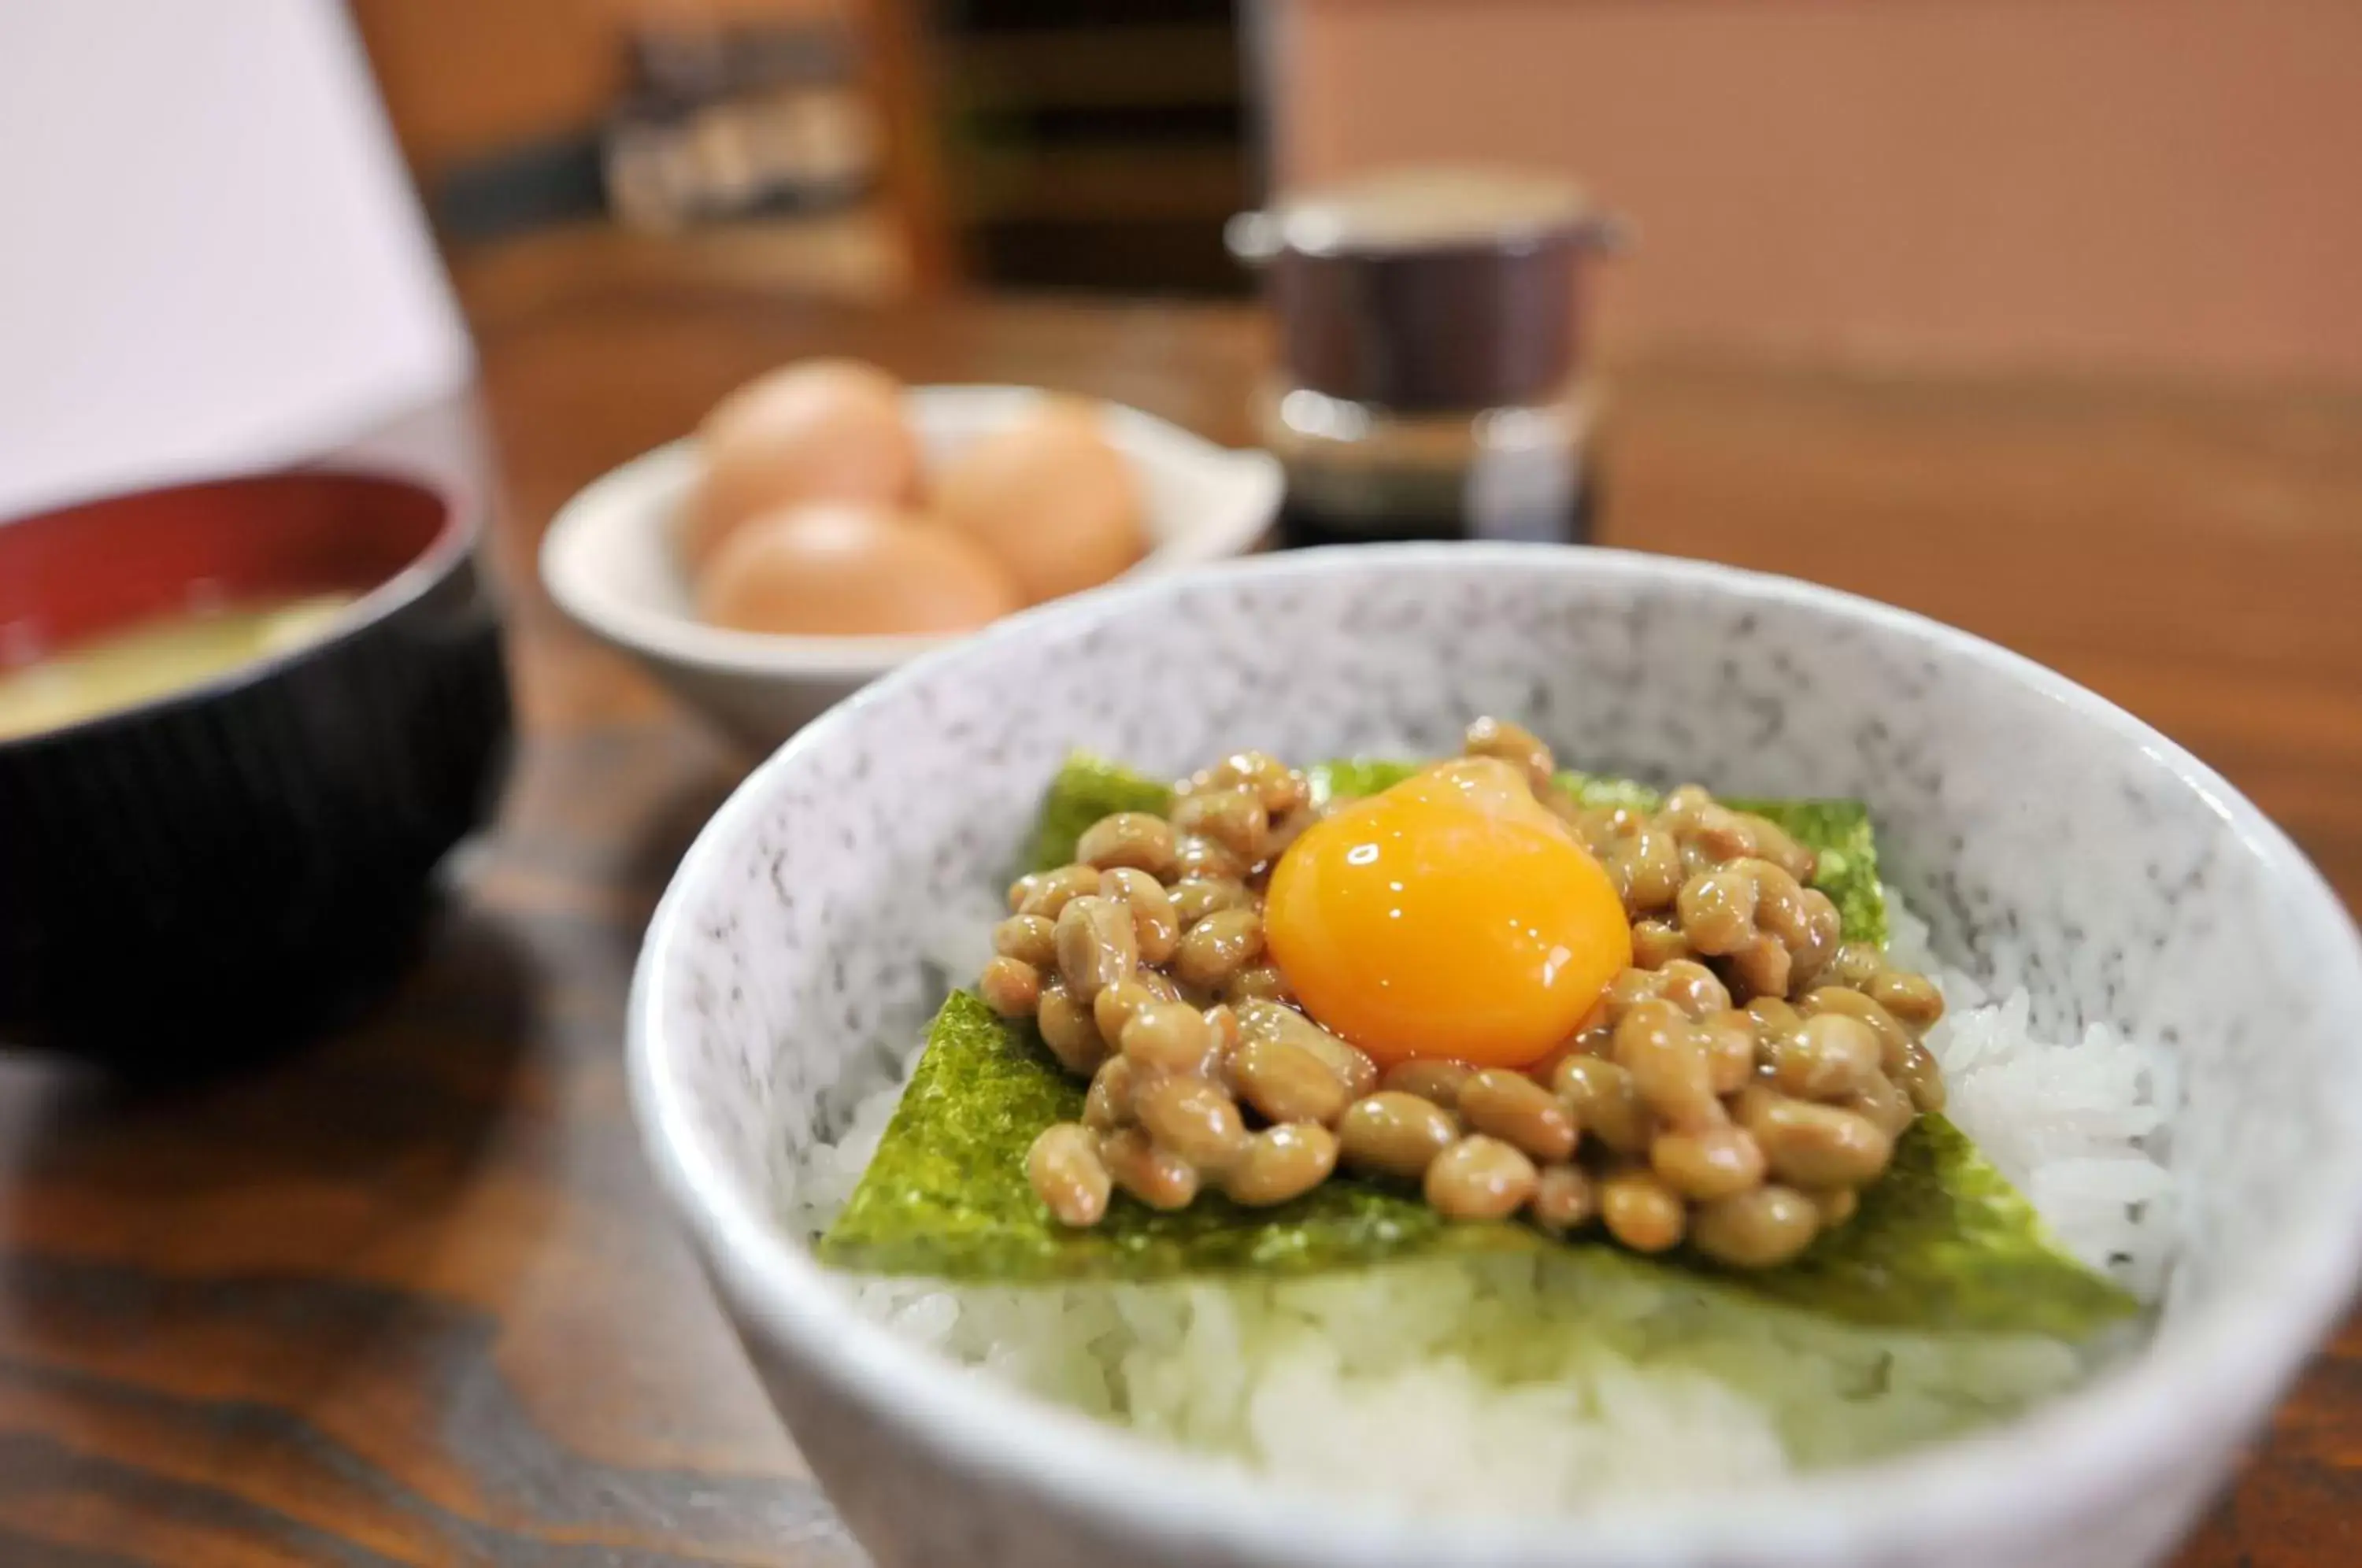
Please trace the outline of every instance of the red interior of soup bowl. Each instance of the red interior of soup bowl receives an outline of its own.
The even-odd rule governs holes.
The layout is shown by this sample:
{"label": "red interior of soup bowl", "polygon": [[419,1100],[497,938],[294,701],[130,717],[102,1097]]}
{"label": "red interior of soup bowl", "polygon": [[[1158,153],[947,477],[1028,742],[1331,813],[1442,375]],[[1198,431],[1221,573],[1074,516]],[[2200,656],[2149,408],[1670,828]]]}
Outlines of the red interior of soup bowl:
{"label": "red interior of soup bowl", "polygon": [[459,519],[439,494],[412,482],[376,475],[320,471],[262,475],[171,487],[99,500],[0,525],[0,668],[130,625],[198,606],[275,600],[328,591],[367,592],[458,536]]}
{"label": "red interior of soup bowl", "polygon": [[473,515],[416,483],[359,471],[306,470],[172,486],[0,524],[0,666],[195,610],[270,604],[321,593],[355,594],[358,602],[321,635],[151,699],[0,739],[0,1043],[90,1055],[123,1071],[173,1076],[252,1060],[349,1017],[401,972],[435,895],[434,869],[455,844],[490,820],[505,771],[512,715],[496,609],[472,556]]}

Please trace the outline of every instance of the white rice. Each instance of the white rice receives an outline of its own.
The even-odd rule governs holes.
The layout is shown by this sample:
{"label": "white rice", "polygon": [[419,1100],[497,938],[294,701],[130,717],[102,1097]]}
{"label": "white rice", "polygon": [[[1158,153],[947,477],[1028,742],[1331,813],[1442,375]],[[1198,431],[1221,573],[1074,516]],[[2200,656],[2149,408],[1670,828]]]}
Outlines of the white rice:
{"label": "white rice", "polygon": [[[1600,1496],[1765,1483],[1799,1469],[1874,1457],[1996,1419],[2071,1386],[2089,1371],[2085,1355],[2059,1342],[2025,1336],[1876,1333],[1789,1312],[1739,1309],[1687,1286],[1603,1277],[1570,1259],[1545,1256],[1410,1264],[1314,1279],[1017,1288],[949,1287],[933,1281],[845,1279],[861,1310],[961,1366],[1286,1484],[1345,1492],[1404,1511],[1576,1511]],[[2024,991],[1995,1000],[1933,959],[1926,928],[1889,889],[1894,960],[1937,977],[1949,1010],[1928,1041],[1947,1072],[1952,1116],[2039,1209],[2067,1248],[2153,1300],[2170,1256],[2171,1187],[2162,1139],[2176,1091],[2169,1057],[2094,1023],[2077,1043],[2035,1041]],[[894,1083],[862,1099],[839,1140],[805,1150],[788,1195],[788,1220],[801,1234],[818,1235],[849,1198],[881,1138],[900,1090]],[[955,973],[973,955],[944,953]]]}
{"label": "white rice", "polygon": [[2159,1296],[2170,1253],[2172,1193],[2166,1133],[2180,1091],[2174,1059],[2160,1048],[2127,1039],[2104,1022],[2087,1025],[2080,1041],[2045,1043],[2030,1033],[2030,996],[2022,988],[1995,1002],[1968,976],[1945,967],[1928,945],[1928,929],[1889,887],[1890,955],[1897,966],[1930,974],[1946,996],[1948,1014],[1926,1037],[1947,1077],[1949,1115],[2030,1200],[2070,1252],[2108,1273],[2146,1301]]}

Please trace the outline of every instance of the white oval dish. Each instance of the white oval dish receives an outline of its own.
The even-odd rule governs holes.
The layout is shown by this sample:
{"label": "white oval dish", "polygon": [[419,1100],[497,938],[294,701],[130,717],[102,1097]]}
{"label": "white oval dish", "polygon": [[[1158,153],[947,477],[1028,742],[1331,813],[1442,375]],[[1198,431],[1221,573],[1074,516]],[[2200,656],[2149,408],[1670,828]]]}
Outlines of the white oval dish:
{"label": "white oval dish", "polygon": [[[633,1091],[648,1148],[778,1408],[850,1525],[881,1563],[1201,1568],[1551,1564],[1604,1568],[2131,1568],[2168,1551],[2348,1299],[2362,1246],[2362,945],[2338,900],[2279,831],[2204,765],[2107,701],[1999,647],[1903,612],[1780,578],[1607,551],[1470,545],[1314,551],[1139,582],[1030,613],[898,673],[801,732],[740,787],[691,848],[649,928],[628,1015]],[[936,999],[916,947],[932,914],[1004,876],[1059,759],[1080,745],[1169,775],[1241,745],[1302,756],[1440,754],[1481,712],[1529,722],[1574,765],[1755,794],[1856,796],[1874,812],[1888,877],[1928,917],[1946,958],[2034,996],[2036,1024],[2058,1038],[2102,1019],[2172,1050],[2189,1093],[2173,1123],[2182,1249],[2152,1342],[2076,1392],[1981,1435],[1773,1486],[1613,1505],[1582,1518],[1413,1517],[1259,1483],[963,1373],[862,1317],[776,1218],[781,1172],[887,1042],[909,1039]]]}
{"label": "white oval dish", "polygon": [[[697,620],[670,546],[670,523],[696,479],[695,444],[684,437],[625,463],[582,489],[557,512],[542,543],[539,569],[551,598],[576,624],[639,661],[683,701],[753,747],[767,752],[833,702],[906,660],[957,639],[947,637],[829,637],[769,635],[709,626]],[[1277,462],[1265,452],[1224,448],[1137,409],[1102,404],[1109,437],[1134,468],[1145,497],[1153,551],[1125,576],[1153,575],[1243,554],[1260,543],[1276,515],[1282,486]],[[932,470],[980,436],[1011,424],[1049,393],[1027,386],[939,385],[910,388],[907,403]]]}

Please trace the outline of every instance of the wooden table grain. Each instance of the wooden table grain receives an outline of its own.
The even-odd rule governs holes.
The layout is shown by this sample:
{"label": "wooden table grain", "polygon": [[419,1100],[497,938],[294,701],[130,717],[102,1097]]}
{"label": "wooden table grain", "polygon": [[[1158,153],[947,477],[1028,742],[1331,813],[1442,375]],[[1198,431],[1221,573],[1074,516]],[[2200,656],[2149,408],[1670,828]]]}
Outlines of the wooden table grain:
{"label": "wooden table grain", "polygon": [[[540,529],[568,492],[609,466],[683,430],[716,394],[761,366],[814,350],[866,354],[914,379],[1047,382],[1125,400],[1234,442],[1263,344],[1251,318],[1227,310],[958,301],[870,316],[642,279],[506,297],[477,321],[506,505],[491,547],[506,580],[524,745],[499,830],[453,867],[451,900],[401,991],[367,1021],[269,1072],[198,1089],[143,1095],[52,1063],[0,1059],[0,1562],[39,1568],[241,1564],[752,1564],[829,1568],[858,1559],[769,1415],[644,1171],[628,1116],[620,1052],[624,992],[640,931],[679,855],[745,763],[554,616],[530,569]],[[2136,382],[1902,379],[1668,361],[1623,370],[1606,428],[1606,533],[1615,543],[1788,570],[1914,607],[1991,635],[2110,694],[2213,762],[2293,831],[2350,901],[2362,896],[2362,401],[2323,393],[2179,390]],[[2309,1373],[2179,1568],[2330,1568],[2362,1553],[2362,1331],[2351,1327]]]}

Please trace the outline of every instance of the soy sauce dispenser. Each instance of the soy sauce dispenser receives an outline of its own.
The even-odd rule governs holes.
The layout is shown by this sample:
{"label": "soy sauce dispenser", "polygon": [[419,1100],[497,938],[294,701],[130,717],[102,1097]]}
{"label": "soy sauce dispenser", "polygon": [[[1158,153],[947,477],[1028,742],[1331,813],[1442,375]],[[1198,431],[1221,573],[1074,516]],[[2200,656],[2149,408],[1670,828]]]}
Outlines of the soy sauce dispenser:
{"label": "soy sauce dispenser", "polygon": [[1232,252],[1263,270],[1278,339],[1277,370],[1256,395],[1260,440],[1282,460],[1289,485],[1278,540],[1285,547],[1411,539],[1501,539],[1580,542],[1589,538],[1595,479],[1585,464],[1597,393],[1583,371],[1578,271],[1586,256],[1622,244],[1622,225],[1594,211],[1577,186],[1549,177],[1495,169],[1396,169],[1299,194],[1231,222]]}

